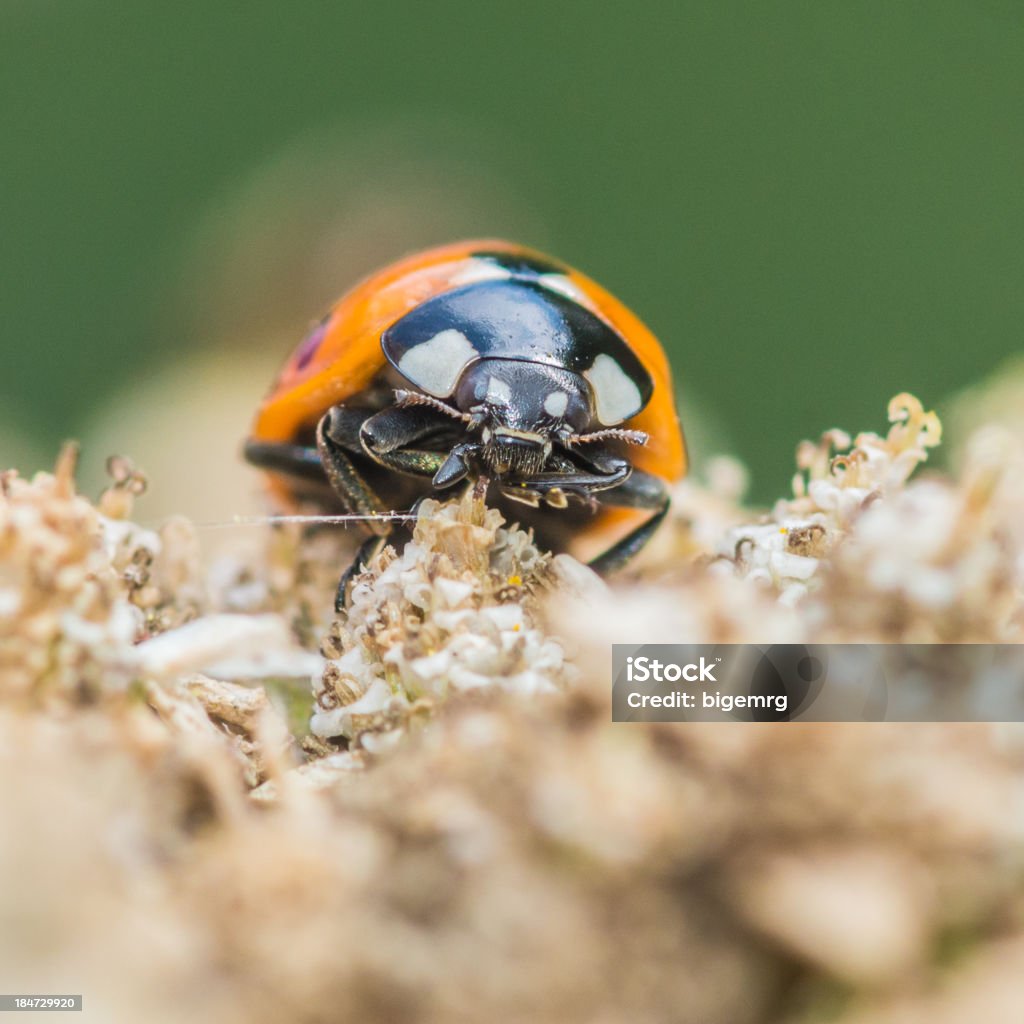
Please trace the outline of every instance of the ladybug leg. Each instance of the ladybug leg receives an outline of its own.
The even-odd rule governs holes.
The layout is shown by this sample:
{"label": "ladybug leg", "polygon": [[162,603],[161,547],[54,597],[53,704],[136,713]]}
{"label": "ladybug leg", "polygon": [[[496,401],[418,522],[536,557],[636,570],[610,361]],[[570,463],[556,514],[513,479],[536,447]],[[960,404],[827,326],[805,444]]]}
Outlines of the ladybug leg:
{"label": "ladybug leg", "polygon": [[[379,497],[365,481],[350,457],[350,453],[363,452],[359,442],[359,430],[370,414],[365,410],[347,408],[340,405],[332,408],[319,422],[316,430],[317,448],[323,472],[342,503],[353,514],[374,516],[386,511]],[[335,599],[335,610],[340,613],[346,607],[349,585],[353,577],[362,570],[383,547],[391,531],[391,524],[386,521],[370,519],[365,524],[372,534],[361,544],[352,562],[340,578]]]}
{"label": "ladybug leg", "polygon": [[383,548],[386,542],[386,537],[371,534],[363,543],[358,550],[352,562],[340,577],[335,598],[335,611],[339,613],[343,612],[346,606],[349,586],[352,580]]}
{"label": "ladybug leg", "polygon": [[382,452],[374,449],[370,451],[371,456],[380,464],[397,472],[408,475],[432,478],[448,457],[448,453],[414,449],[400,449]]}
{"label": "ladybug leg", "polygon": [[450,486],[467,475],[469,468],[467,459],[478,447],[475,443],[441,444],[441,450],[431,450],[417,446],[429,440],[435,443],[448,442],[461,434],[464,428],[453,434],[451,420],[440,417],[437,410],[427,405],[392,406],[364,421],[359,435],[363,450],[381,465],[403,474],[431,478],[436,487]]}
{"label": "ladybug leg", "polygon": [[547,460],[552,471],[536,474],[523,481],[529,489],[542,493],[557,489],[588,500],[594,494],[625,486],[634,471],[628,460],[606,453],[602,456],[588,457],[591,472],[567,458],[556,454]]}
{"label": "ladybug leg", "polygon": [[[330,485],[350,514],[372,517],[379,516],[387,511],[379,497],[365,481],[345,449],[351,445],[345,443],[347,430],[351,431],[359,411],[337,406],[329,411],[319,422],[316,429],[316,442],[322,468]],[[388,522],[370,518],[364,524],[375,536],[384,537],[390,533],[391,527]]]}
{"label": "ladybug leg", "polygon": [[590,562],[590,567],[603,576],[621,568],[644,547],[667,515],[670,505],[670,496],[666,485],[660,478],[636,469],[625,482],[614,489],[601,494],[599,500],[602,504],[610,506],[652,510],[654,514],[602,554]]}
{"label": "ladybug leg", "polygon": [[244,448],[244,456],[248,462],[260,468],[285,474],[302,479],[321,481],[323,477],[323,471],[318,450],[314,447],[288,443],[264,442],[248,440]]}
{"label": "ladybug leg", "polygon": [[667,487],[660,477],[633,468],[627,460],[602,447],[588,447],[584,449],[573,447],[568,454],[578,460],[583,466],[565,455],[557,454],[549,462],[554,472],[542,474],[530,481],[529,486],[543,492],[553,489],[582,498],[590,503],[652,511],[653,515],[589,564],[603,576],[622,567],[644,547],[665,517],[669,509],[670,499]]}

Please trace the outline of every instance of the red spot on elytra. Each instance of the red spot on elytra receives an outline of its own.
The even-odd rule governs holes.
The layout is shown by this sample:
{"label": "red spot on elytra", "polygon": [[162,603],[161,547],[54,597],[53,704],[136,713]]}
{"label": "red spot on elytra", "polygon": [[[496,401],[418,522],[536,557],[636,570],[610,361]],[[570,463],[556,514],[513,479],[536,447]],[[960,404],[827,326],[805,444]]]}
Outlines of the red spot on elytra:
{"label": "red spot on elytra", "polygon": [[295,369],[301,371],[307,367],[318,350],[326,332],[329,314],[311,331],[301,343],[296,353],[295,362]]}

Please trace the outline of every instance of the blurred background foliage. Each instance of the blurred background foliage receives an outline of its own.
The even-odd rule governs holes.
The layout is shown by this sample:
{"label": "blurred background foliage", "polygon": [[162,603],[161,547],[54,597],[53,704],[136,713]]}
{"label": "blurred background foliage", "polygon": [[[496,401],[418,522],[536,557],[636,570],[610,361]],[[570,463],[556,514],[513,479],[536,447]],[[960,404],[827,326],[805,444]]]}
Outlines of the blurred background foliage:
{"label": "blurred background foliage", "polygon": [[755,499],[770,500],[787,486],[795,441],[831,426],[882,429],[886,399],[903,388],[938,406],[1017,352],[1023,310],[1024,8],[1008,0],[733,2],[395,4],[252,0],[245,5],[107,0],[5,0],[0,7],[0,463],[49,464],[61,437],[82,436],[93,476],[111,450],[133,455],[155,478],[154,509],[223,516],[255,506],[255,482],[236,457],[251,413],[278,363],[322,308],[358,276],[412,248],[465,235],[505,235],[547,250],[587,271],[633,306],[663,339],[675,365],[694,456],[732,450],[751,467]]}

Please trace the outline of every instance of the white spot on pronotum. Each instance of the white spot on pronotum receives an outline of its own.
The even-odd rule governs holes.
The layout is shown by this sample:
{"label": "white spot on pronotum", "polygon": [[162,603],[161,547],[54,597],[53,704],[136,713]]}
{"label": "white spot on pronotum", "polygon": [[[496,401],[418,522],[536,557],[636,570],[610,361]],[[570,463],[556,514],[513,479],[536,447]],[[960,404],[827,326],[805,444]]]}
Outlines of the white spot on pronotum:
{"label": "white spot on pronotum", "polygon": [[488,379],[486,395],[485,396],[487,401],[492,404],[507,405],[511,398],[511,389],[509,384],[493,376]]}
{"label": "white spot on pronotum", "polygon": [[545,412],[552,417],[559,417],[563,415],[567,407],[568,401],[568,394],[562,391],[552,391],[545,397],[543,405]]}
{"label": "white spot on pronotum", "polygon": [[400,359],[398,368],[404,376],[429,394],[443,399],[451,395],[464,368],[479,355],[469,340],[462,332],[454,329],[445,329],[424,342],[409,349]]}
{"label": "white spot on pronotum", "polygon": [[641,410],[642,399],[639,389],[613,358],[606,354],[599,354],[590,369],[584,371],[584,375],[593,388],[595,395],[597,416],[600,422],[606,426],[619,424]]}
{"label": "white spot on pronotum", "polygon": [[451,283],[456,286],[463,286],[479,282],[507,280],[511,278],[510,272],[492,260],[475,259],[470,262],[468,266],[453,276]]}
{"label": "white spot on pronotum", "polygon": [[548,290],[556,292],[578,303],[582,303],[585,298],[583,291],[565,275],[554,273],[549,273],[538,276],[538,282]]}

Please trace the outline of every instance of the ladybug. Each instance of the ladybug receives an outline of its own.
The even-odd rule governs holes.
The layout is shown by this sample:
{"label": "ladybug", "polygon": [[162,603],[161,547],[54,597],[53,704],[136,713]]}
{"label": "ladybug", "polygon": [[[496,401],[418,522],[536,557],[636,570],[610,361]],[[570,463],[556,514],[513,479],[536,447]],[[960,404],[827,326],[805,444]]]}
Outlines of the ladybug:
{"label": "ladybug", "polygon": [[[534,529],[538,543],[585,558],[602,574],[618,568],[644,546],[668,512],[669,485],[685,475],[687,458],[666,355],[649,329],[611,294],[575,270],[533,250],[502,240],[453,243],[410,256],[372,275],[343,296],[295,349],[261,406],[244,450],[247,461],[271,473],[278,493],[294,500],[312,498],[350,514],[371,516],[406,507],[433,491],[443,492],[466,480],[490,491],[499,508],[516,502],[517,519]],[[343,606],[347,581],[382,546],[394,526],[390,520],[367,521],[371,533],[339,586],[339,607]]]}

